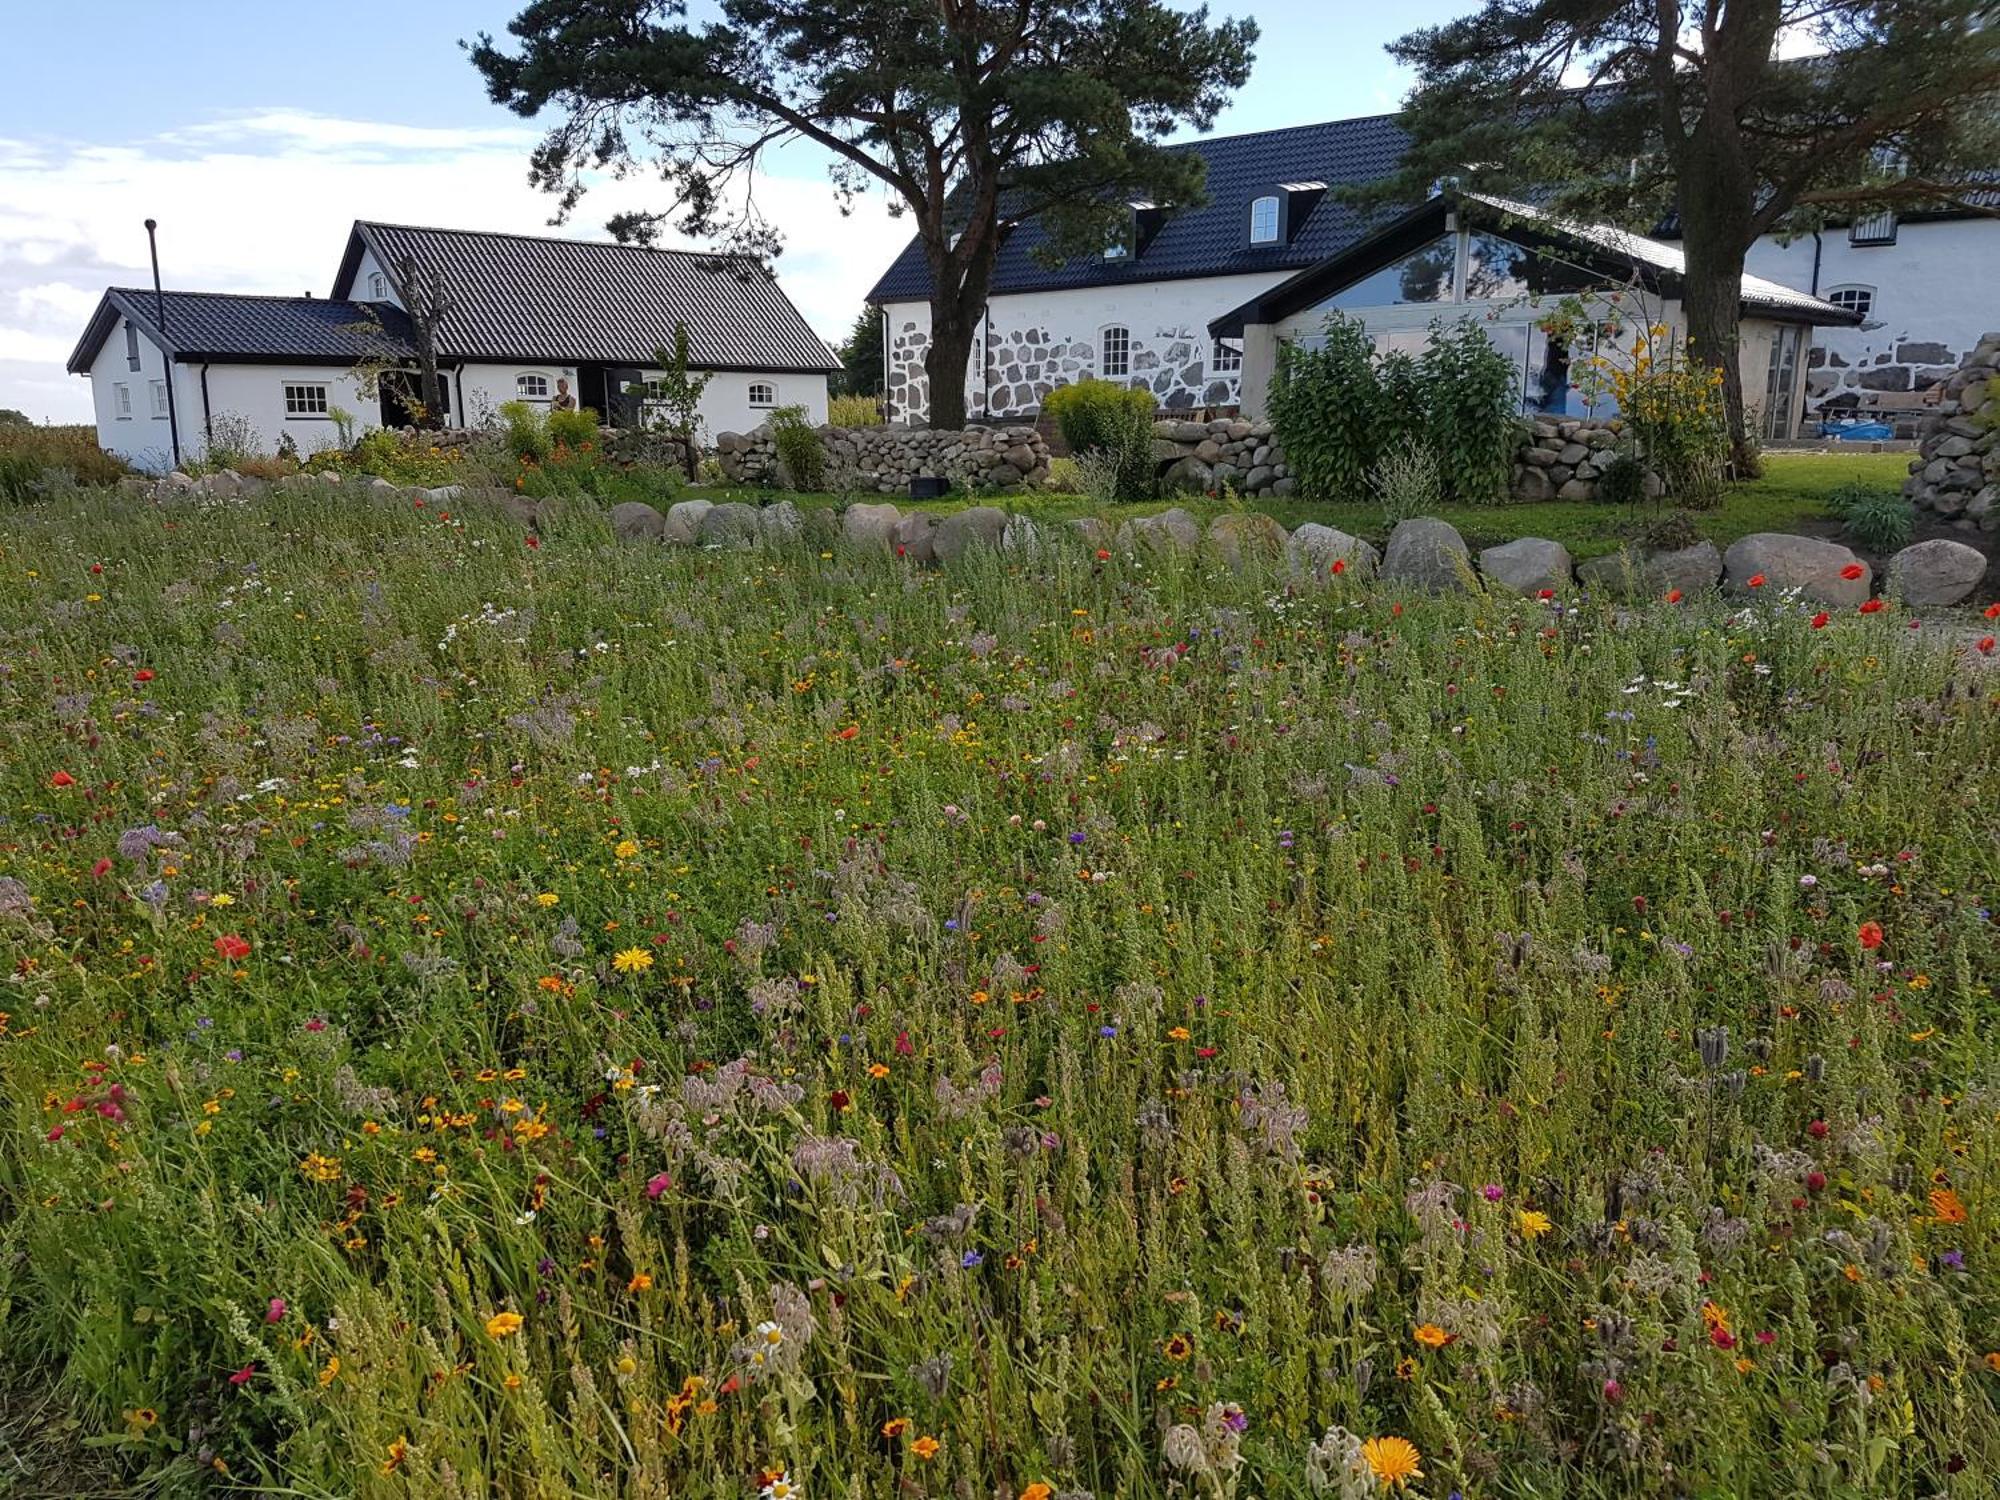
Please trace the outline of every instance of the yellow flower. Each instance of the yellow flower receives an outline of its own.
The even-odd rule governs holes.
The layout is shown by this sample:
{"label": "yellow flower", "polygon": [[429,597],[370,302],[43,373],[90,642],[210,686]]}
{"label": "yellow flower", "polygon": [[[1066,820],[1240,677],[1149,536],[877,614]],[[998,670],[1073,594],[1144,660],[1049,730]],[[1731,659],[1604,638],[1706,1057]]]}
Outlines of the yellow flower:
{"label": "yellow flower", "polygon": [[560,899],[556,892],[541,892],[535,898],[538,905],[544,908],[548,908],[557,905]]}
{"label": "yellow flower", "polygon": [[1414,1445],[1401,1437],[1370,1438],[1362,1447],[1363,1456],[1378,1483],[1384,1488],[1401,1487],[1411,1480],[1424,1477],[1420,1465],[1421,1455]]}
{"label": "yellow flower", "polygon": [[639,846],[634,840],[626,839],[615,846],[614,853],[617,858],[623,860],[632,858],[638,854]]}
{"label": "yellow flower", "polygon": [[485,1330],[490,1338],[497,1340],[506,1338],[514,1334],[523,1326],[524,1320],[520,1314],[510,1311],[504,1311],[495,1314],[486,1321]]}
{"label": "yellow flower", "polygon": [[388,1445],[385,1459],[381,1466],[381,1472],[386,1475],[392,1472],[402,1465],[407,1455],[407,1439],[400,1437]]}
{"label": "yellow flower", "polygon": [[884,1437],[892,1439],[900,1437],[907,1432],[911,1424],[909,1419],[905,1417],[896,1417],[885,1421],[881,1426],[880,1431]]}
{"label": "yellow flower", "polygon": [[215,893],[209,897],[208,904],[214,907],[226,907],[234,904],[234,898],[226,893]]}
{"label": "yellow flower", "polygon": [[1531,1241],[1550,1232],[1554,1228],[1551,1219],[1542,1211],[1525,1209],[1517,1211],[1516,1218],[1517,1229],[1523,1239]]}
{"label": "yellow flower", "polygon": [[1434,1323],[1426,1323],[1416,1327],[1413,1331],[1413,1337],[1416,1342],[1430,1349],[1439,1349],[1451,1342],[1451,1336],[1440,1326]]}
{"label": "yellow flower", "polygon": [[341,1362],[338,1356],[330,1356],[325,1365],[318,1373],[318,1384],[323,1388],[331,1385],[338,1375],[341,1367]]}
{"label": "yellow flower", "polygon": [[927,1435],[918,1438],[911,1445],[911,1449],[919,1458],[927,1461],[935,1457],[943,1445],[937,1438]]}
{"label": "yellow flower", "polygon": [[631,947],[617,952],[613,961],[614,969],[620,973],[642,973],[650,969],[654,963],[654,957],[643,948]]}

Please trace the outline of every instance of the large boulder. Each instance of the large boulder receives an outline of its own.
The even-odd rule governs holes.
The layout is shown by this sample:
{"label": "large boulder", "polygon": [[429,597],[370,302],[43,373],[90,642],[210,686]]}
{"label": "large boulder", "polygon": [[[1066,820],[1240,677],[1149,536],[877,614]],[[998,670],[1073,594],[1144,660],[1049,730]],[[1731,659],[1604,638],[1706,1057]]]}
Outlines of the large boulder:
{"label": "large boulder", "polygon": [[1120,526],[1117,536],[1119,547],[1129,551],[1190,551],[1199,546],[1203,535],[1199,522],[1185,509],[1174,507],[1155,515],[1136,517]]}
{"label": "large boulder", "polygon": [[701,517],[697,530],[697,540],[701,545],[748,549],[761,537],[758,508],[739,502],[729,502],[714,506]]}
{"label": "large boulder", "polygon": [[1392,530],[1379,572],[1383,581],[1432,592],[1444,592],[1464,589],[1471,567],[1468,547],[1454,526],[1435,518],[1421,517],[1404,520]]}
{"label": "large boulder", "polygon": [[1171,464],[1162,475],[1160,482],[1162,490],[1169,494],[1205,494],[1214,487],[1214,473],[1211,465],[1194,456],[1187,456]]}
{"label": "large boulder", "polygon": [[804,534],[804,521],[799,509],[792,501],[782,500],[762,508],[758,514],[761,535],[763,540],[773,545],[788,546],[798,543]]}
{"label": "large boulder", "polygon": [[1526,537],[1501,545],[1485,549],[1478,555],[1481,574],[1496,588],[1524,595],[1537,595],[1545,590],[1562,591],[1568,589],[1572,581],[1572,561],[1567,549],[1558,542],[1541,538]]}
{"label": "large boulder", "polygon": [[1283,554],[1288,536],[1283,526],[1270,516],[1256,512],[1231,512],[1216,517],[1210,524],[1207,535],[1210,546],[1232,569],[1240,570],[1254,558],[1272,562]]}
{"label": "large boulder", "polygon": [[922,564],[934,563],[937,559],[934,547],[934,535],[939,519],[930,512],[916,511],[903,516],[893,529],[891,540],[892,550],[909,561]]}
{"label": "large boulder", "polygon": [[1957,541],[1939,538],[1908,546],[1892,556],[1885,569],[1885,592],[1912,606],[1949,606],[1964,600],[1978,585],[1987,571],[1987,558],[1979,549]]}
{"label": "large boulder", "polygon": [[941,564],[954,562],[976,548],[997,548],[1001,543],[1007,524],[1007,513],[996,507],[983,505],[970,507],[950,514],[940,520],[931,538],[933,551]]}
{"label": "large boulder", "polygon": [[667,519],[652,505],[641,502],[624,502],[612,506],[609,515],[609,521],[615,536],[621,541],[637,543],[657,543],[663,539]]}
{"label": "large boulder", "polygon": [[896,525],[903,518],[896,505],[885,503],[857,503],[847,507],[842,516],[842,530],[845,540],[851,545],[868,550],[888,552],[893,550],[892,538]]}
{"label": "large boulder", "polygon": [[1343,531],[1315,522],[1305,522],[1293,531],[1286,544],[1286,552],[1294,573],[1323,582],[1335,576],[1344,576],[1357,581],[1373,578],[1380,564],[1381,554],[1369,543]]}
{"label": "large boulder", "polygon": [[1770,594],[1796,592],[1809,601],[1836,607],[1858,605],[1870,596],[1873,572],[1849,548],[1823,539],[1783,533],[1754,533],[1732,543],[1723,556],[1726,587],[1735,592],[1752,592],[1751,579],[1762,578],[1755,591]]}
{"label": "large boulder", "polygon": [[1652,599],[1677,591],[1684,595],[1714,587],[1722,574],[1722,557],[1712,543],[1704,540],[1687,547],[1665,551],[1621,551],[1585,561],[1576,568],[1577,580],[1595,591],[1623,599]]}
{"label": "large boulder", "polygon": [[1048,536],[1043,526],[1027,515],[1010,513],[1007,518],[1001,539],[1001,550],[1031,558],[1043,556],[1049,549]]}
{"label": "large boulder", "polygon": [[714,507],[712,502],[701,498],[679,502],[670,507],[665,518],[663,540],[671,545],[692,546],[697,543],[701,519]]}

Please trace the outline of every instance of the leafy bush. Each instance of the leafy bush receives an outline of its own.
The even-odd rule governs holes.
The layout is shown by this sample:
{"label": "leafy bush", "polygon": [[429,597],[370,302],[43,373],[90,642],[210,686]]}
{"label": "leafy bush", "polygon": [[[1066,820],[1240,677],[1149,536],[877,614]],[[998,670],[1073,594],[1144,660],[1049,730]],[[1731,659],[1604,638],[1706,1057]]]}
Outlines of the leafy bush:
{"label": "leafy bush", "polygon": [[1829,491],[1823,502],[1824,509],[1835,518],[1845,519],[1855,507],[1886,497],[1891,497],[1895,493],[1880,486],[1858,481],[1851,481],[1842,484]]}
{"label": "leafy bush", "polygon": [[39,425],[9,422],[0,425],[0,502],[22,503],[65,481],[85,486],[106,486],[133,472],[129,465],[100,448],[94,427],[86,425]]}
{"label": "leafy bush", "polygon": [[431,487],[459,482],[466,478],[467,455],[462,448],[438,446],[428,433],[376,429],[365,433],[349,450],[329,449],[309,456],[301,466],[307,472],[359,473],[379,477],[397,485]]}
{"label": "leafy bush", "polygon": [[1304,493],[1315,498],[1343,498],[1369,487],[1390,450],[1413,440],[1430,453],[1443,498],[1470,505],[1504,501],[1520,431],[1515,371],[1477,322],[1433,320],[1424,352],[1414,358],[1399,351],[1378,358],[1364,324],[1336,311],[1325,320],[1320,347],[1282,346],[1270,396],[1271,416]]}
{"label": "leafy bush", "polygon": [[504,424],[507,447],[517,459],[539,461],[547,457],[552,445],[546,413],[539,406],[516,400],[503,403],[497,411]]}
{"label": "leafy bush", "polygon": [[778,457],[787,483],[792,489],[803,492],[816,492],[825,488],[826,464],[824,447],[803,406],[789,405],[773,410],[770,420]]}
{"label": "leafy bush", "polygon": [[1051,458],[1049,465],[1049,488],[1057,493],[1072,494],[1083,493],[1083,472],[1078,458],[1068,455],[1062,455]]}
{"label": "leafy bush", "polygon": [[1078,456],[1092,449],[1118,447],[1129,432],[1133,416],[1142,417],[1150,424],[1157,406],[1151,391],[1128,388],[1104,379],[1088,378],[1054,389],[1044,400],[1042,409],[1055,419],[1066,445]]}
{"label": "leafy bush", "polygon": [[830,398],[828,421],[835,427],[848,428],[878,426],[884,423],[882,404],[878,397],[863,395],[841,395]]}
{"label": "leafy bush", "polygon": [[545,418],[550,444],[580,451],[593,445],[599,440],[599,415],[593,408],[582,408],[573,410],[550,410]]}
{"label": "leafy bush", "polygon": [[1376,495],[1389,525],[1416,516],[1434,514],[1443,499],[1444,488],[1436,456],[1431,448],[1412,437],[1383,456],[1378,462],[1371,478]]}
{"label": "leafy bush", "polygon": [[1878,554],[1888,553],[1907,545],[1914,529],[1915,513],[1911,502],[1903,496],[1887,490],[1875,490],[1848,501],[1844,513],[1844,528],[1847,534],[1866,548]]}
{"label": "leafy bush", "polygon": [[1606,392],[1616,400],[1637,454],[1660,480],[1666,495],[1681,505],[1699,509],[1720,504],[1727,477],[1730,444],[1720,371],[1690,359],[1685,342],[1663,322],[1643,326],[1629,343],[1614,337],[1600,340],[1598,353],[1585,362],[1580,378],[1587,392]]}
{"label": "leafy bush", "polygon": [[1595,493],[1598,501],[1605,504],[1636,505],[1645,498],[1646,468],[1631,454],[1622,452],[1613,456],[1600,471]]}

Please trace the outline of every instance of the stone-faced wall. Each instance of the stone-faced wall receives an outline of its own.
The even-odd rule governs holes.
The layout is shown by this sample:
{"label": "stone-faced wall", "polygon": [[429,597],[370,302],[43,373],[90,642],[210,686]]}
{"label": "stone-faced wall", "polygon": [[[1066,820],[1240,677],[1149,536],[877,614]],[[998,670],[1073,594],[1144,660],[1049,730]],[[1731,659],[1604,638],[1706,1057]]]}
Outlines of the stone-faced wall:
{"label": "stone-faced wall", "polygon": [[[1045,441],[1033,427],[971,428],[961,432],[940,432],[897,426],[846,428],[827,426],[817,429],[827,458],[827,480],[834,489],[846,491],[906,492],[911,478],[936,475],[972,488],[1008,491],[1043,485],[1048,479],[1049,452]],[[783,482],[773,436],[767,424],[745,434],[721,433],[715,441],[715,454],[726,478],[733,483],[773,485]]]}
{"label": "stone-faced wall", "polygon": [[2000,332],[1985,333],[1965,361],[1941,381],[1941,405],[1924,416],[1919,426],[1920,447],[1903,490],[1917,506],[1966,528],[2000,532],[2000,448]]}
{"label": "stone-faced wall", "polygon": [[1512,498],[1521,501],[1557,500],[1595,500],[1598,478],[1614,453],[1624,424],[1618,419],[1575,419],[1539,417],[1533,419],[1529,437],[1520,449],[1513,475]]}
{"label": "stone-faced wall", "polygon": [[1943,341],[1902,339],[1857,356],[1832,347],[1815,346],[1808,354],[1806,378],[1808,418],[1829,417],[1864,404],[1899,424],[1899,435],[1935,401],[1934,392],[1948,380],[1962,356]]}

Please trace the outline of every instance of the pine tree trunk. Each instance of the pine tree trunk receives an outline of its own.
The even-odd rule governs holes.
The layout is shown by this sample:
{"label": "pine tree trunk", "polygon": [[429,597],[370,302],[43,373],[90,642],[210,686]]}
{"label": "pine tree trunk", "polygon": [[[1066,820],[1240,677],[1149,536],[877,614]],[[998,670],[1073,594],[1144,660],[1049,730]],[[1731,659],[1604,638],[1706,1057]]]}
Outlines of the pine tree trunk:
{"label": "pine tree trunk", "polygon": [[962,430],[967,423],[967,368],[979,322],[978,315],[968,316],[961,297],[933,298],[930,337],[924,360],[928,387],[928,426],[933,430]]}
{"label": "pine tree trunk", "polygon": [[1720,372],[1728,425],[1732,466],[1738,477],[1753,477],[1759,467],[1748,436],[1741,360],[1740,303],[1745,254],[1741,240],[1731,233],[1703,234],[1699,244],[1693,218],[1684,221],[1684,248],[1688,263],[1683,295],[1691,358]]}

